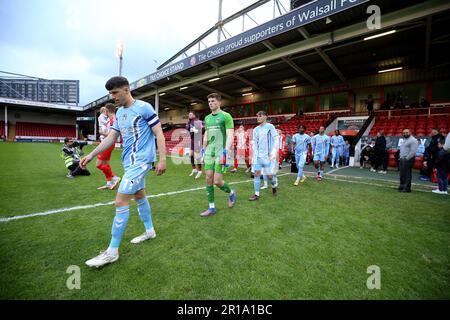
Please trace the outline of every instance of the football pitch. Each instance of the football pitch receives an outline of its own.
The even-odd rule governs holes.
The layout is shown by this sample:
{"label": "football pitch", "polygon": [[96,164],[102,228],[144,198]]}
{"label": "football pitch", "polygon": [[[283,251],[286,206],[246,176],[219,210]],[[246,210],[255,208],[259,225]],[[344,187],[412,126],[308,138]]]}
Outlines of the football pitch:
{"label": "football pitch", "polygon": [[[279,177],[279,195],[273,198],[270,190],[263,190],[259,201],[251,202],[246,199],[253,194],[252,178],[241,169],[237,174],[226,173],[225,178],[237,191],[237,202],[235,208],[227,209],[227,195],[215,188],[217,215],[203,219],[199,215],[207,206],[204,175],[199,181],[189,177],[190,165],[173,163],[178,159],[168,158],[167,172],[162,177],[150,172],[147,177],[147,188],[157,238],[138,245],[131,244],[130,240],[144,231],[135,203],[131,203],[130,218],[120,248],[120,260],[101,269],[90,269],[83,263],[108,247],[114,211],[115,191],[98,191],[97,187],[104,183],[104,176],[95,166],[95,160],[88,166],[92,176],[67,179],[63,160],[59,156],[61,145],[45,143],[0,143],[0,299],[450,299],[450,197],[432,194],[428,189],[415,188],[411,194],[398,194],[395,182],[382,181],[333,179],[326,176],[320,183],[311,178],[297,187],[293,186],[294,176],[286,171]],[[71,265],[80,267],[80,288],[71,290],[67,286]],[[122,150],[114,150],[111,165],[116,174],[122,175],[120,156]],[[36,213],[52,213],[46,215],[26,216]],[[25,216],[16,220],[5,218]],[[376,283],[376,289],[367,284]]]}

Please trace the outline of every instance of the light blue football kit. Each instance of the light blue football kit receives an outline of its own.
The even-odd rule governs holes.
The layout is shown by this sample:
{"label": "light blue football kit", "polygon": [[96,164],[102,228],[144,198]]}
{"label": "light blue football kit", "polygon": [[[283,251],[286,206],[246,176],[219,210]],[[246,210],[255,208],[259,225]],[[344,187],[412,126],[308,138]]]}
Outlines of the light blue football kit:
{"label": "light blue football kit", "polygon": [[[278,133],[274,126],[269,123],[265,123],[267,124],[257,126],[253,131],[253,153],[254,151],[252,167],[254,171],[264,170],[264,174],[271,175],[275,173],[276,169],[276,158],[278,151]],[[272,154],[273,158],[270,162],[269,158]]]}
{"label": "light blue football kit", "polygon": [[311,142],[311,140],[310,136],[304,133],[304,134],[297,133],[293,136],[292,140],[294,144],[295,142],[295,159],[298,170],[298,178],[301,178],[303,175],[303,169],[306,161],[308,150],[308,146]]}
{"label": "light blue football kit", "polygon": [[323,134],[324,135],[316,134],[312,139],[312,151],[314,155],[313,161],[318,161],[325,162],[325,157],[328,156],[329,152],[330,143],[330,139],[327,135]]}
{"label": "light blue football kit", "polygon": [[122,160],[125,173],[119,187],[119,192],[125,194],[134,194],[145,187],[145,176],[152,167],[152,163],[156,160],[156,149],[155,136],[151,128],[160,122],[152,106],[148,103],[137,100],[128,108],[122,107],[117,111],[115,121],[111,128],[121,133],[123,140],[123,147]]}
{"label": "light blue football kit", "polygon": [[334,166],[335,162],[338,166],[339,164],[339,160],[342,155],[343,157],[343,150],[345,142],[344,141],[343,137],[340,135],[336,136],[336,135],[332,137],[331,136],[332,153],[331,166]]}
{"label": "light blue football kit", "polygon": [[[271,184],[273,189],[277,187],[277,179],[276,174],[278,166],[277,167],[278,144],[279,136],[277,131],[273,125],[269,123],[257,126],[253,131],[253,152],[252,171],[262,171],[262,175],[272,176]],[[254,184],[255,194],[259,196],[260,186],[260,177],[254,176]],[[272,156],[272,160],[268,159]]]}
{"label": "light blue football kit", "polygon": [[[130,107],[120,107],[116,114],[115,122],[111,128],[121,134],[123,139],[123,146],[122,159],[124,170],[124,174],[118,190],[119,193],[131,195],[135,194],[145,188],[145,182],[148,171],[152,168],[152,164],[156,159],[156,147],[155,136],[152,130],[160,121],[152,106],[148,103],[136,99]],[[126,226],[129,216],[129,204],[128,206],[116,207],[116,214],[112,228],[112,236],[110,248],[118,248]],[[147,231],[153,228],[151,216],[151,208],[147,198],[136,200],[140,217]]]}

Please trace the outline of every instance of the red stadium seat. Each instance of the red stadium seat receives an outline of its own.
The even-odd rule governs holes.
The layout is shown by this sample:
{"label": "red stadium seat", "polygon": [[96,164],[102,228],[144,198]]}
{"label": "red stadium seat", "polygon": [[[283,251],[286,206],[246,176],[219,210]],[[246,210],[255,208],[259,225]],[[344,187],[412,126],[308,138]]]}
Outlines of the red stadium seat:
{"label": "red stadium seat", "polygon": [[416,157],[414,163],[413,168],[418,170],[422,169],[423,165],[424,158],[422,156],[420,157]]}
{"label": "red stadium seat", "polygon": [[21,136],[44,137],[55,138],[72,137],[72,138],[76,137],[76,130],[74,125],[59,125],[39,123],[16,122],[16,136]]}

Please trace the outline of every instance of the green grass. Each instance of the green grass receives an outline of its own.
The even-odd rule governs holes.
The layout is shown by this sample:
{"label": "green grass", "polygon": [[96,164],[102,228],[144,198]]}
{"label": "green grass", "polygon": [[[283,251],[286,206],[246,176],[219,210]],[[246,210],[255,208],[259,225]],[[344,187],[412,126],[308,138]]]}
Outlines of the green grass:
{"label": "green grass", "polygon": [[[299,187],[292,186],[293,176],[282,176],[280,180],[279,196],[275,198],[266,190],[258,202],[246,201],[253,191],[252,182],[237,183],[238,201],[234,209],[226,208],[226,195],[216,188],[217,215],[201,219],[198,214],[206,208],[206,193],[202,190],[150,199],[157,239],[135,246],[129,240],[143,231],[143,226],[137,215],[136,205],[132,203],[130,219],[120,249],[120,260],[101,269],[89,269],[83,262],[107,247],[115,208],[111,205],[0,223],[0,299],[446,299],[450,298],[450,198],[425,192],[400,194],[389,184],[378,186],[325,179],[320,183],[310,179]],[[115,200],[115,192],[97,192],[96,187],[104,183],[104,178],[92,162],[89,166],[92,176],[68,180],[57,144],[0,143],[0,217],[5,217]],[[201,187],[206,183],[189,178],[190,165],[174,165],[169,159],[167,173],[157,178],[152,171],[147,178],[148,195]],[[70,290],[65,286],[69,275],[65,272],[71,264],[81,267],[81,290]],[[367,266],[376,265],[381,268],[381,290],[367,290]],[[226,180],[233,182],[249,180],[249,176],[241,172],[234,175],[226,174]],[[122,175],[120,152],[114,151],[112,168]]]}

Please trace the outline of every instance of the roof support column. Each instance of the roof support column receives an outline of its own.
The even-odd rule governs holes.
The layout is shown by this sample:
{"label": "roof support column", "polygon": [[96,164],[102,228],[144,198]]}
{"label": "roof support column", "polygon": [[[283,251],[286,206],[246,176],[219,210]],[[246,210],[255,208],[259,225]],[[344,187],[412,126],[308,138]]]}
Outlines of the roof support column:
{"label": "roof support column", "polygon": [[4,116],[5,122],[5,140],[7,140],[8,136],[8,114],[7,105],[5,105],[5,118]]}
{"label": "roof support column", "polygon": [[157,87],[155,90],[155,112],[158,116],[159,112],[159,91]]}

